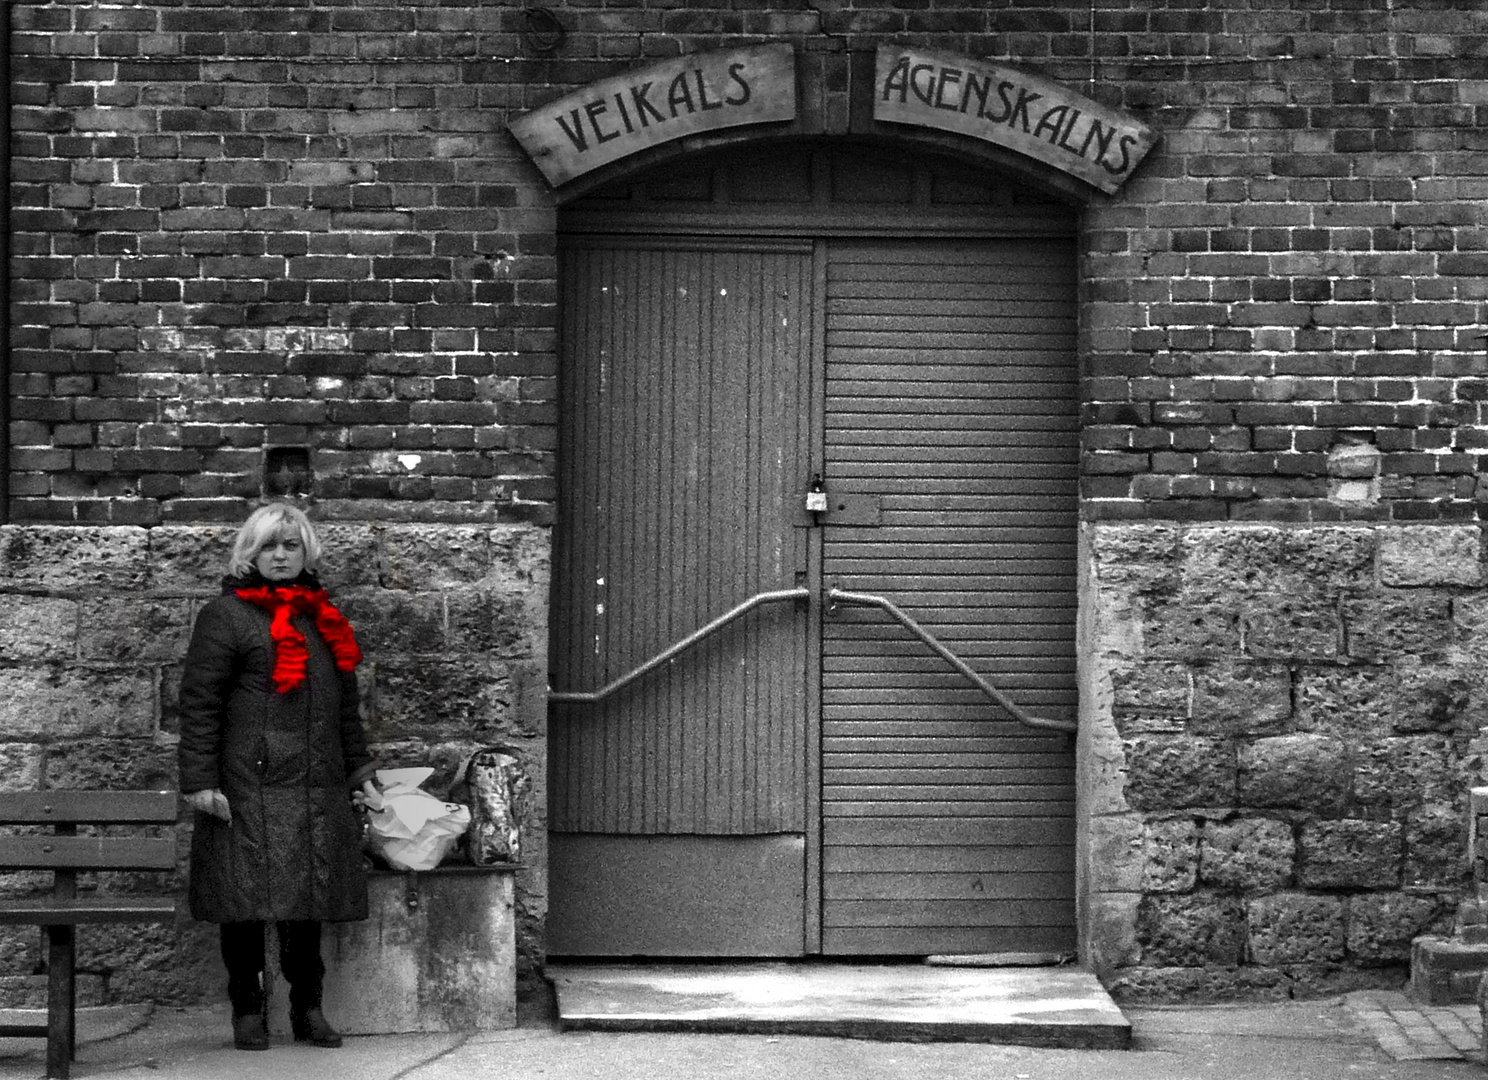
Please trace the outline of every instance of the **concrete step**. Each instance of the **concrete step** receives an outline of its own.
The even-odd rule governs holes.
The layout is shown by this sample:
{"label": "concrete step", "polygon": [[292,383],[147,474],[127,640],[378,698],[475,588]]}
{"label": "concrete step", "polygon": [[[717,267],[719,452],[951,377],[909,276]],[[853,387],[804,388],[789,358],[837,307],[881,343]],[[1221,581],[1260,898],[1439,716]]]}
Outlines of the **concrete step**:
{"label": "concrete step", "polygon": [[554,962],[545,968],[555,987],[561,1027],[567,1030],[707,1032],[820,1035],[881,1040],[969,1041],[1045,1047],[1121,1049],[1130,1047],[1131,1025],[1092,973],[1073,967],[985,968],[912,964],[870,965],[807,962],[605,964]]}

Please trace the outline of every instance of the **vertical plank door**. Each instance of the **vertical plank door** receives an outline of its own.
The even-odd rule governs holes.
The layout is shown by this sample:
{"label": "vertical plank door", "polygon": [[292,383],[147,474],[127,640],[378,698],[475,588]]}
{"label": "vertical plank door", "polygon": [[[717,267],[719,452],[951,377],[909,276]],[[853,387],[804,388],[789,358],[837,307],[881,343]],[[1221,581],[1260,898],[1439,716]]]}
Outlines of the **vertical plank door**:
{"label": "vertical plank door", "polygon": [[[551,667],[555,690],[591,690],[603,686],[757,593],[792,588],[806,569],[808,531],[794,527],[795,502],[809,473],[812,256],[806,244],[574,237],[563,248],[559,515],[556,527]],[[549,950],[558,955],[797,955],[803,950],[807,649],[805,605],[789,602],[759,609],[600,704],[561,705],[552,712]]]}

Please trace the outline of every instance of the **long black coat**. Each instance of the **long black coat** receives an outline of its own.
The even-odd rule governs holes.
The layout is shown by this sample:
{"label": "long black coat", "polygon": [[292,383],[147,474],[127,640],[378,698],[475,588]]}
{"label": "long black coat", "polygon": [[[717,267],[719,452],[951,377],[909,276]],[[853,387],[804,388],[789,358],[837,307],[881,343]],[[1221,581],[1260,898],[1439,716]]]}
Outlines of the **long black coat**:
{"label": "long black coat", "polygon": [[190,909],[195,918],[212,922],[306,920],[349,921],[368,917],[367,895],[358,824],[349,793],[375,770],[360,721],[355,674],[340,671],[311,618],[296,614],[294,624],[305,636],[309,657],[305,682],[287,693],[275,692],[271,680],[274,652],[270,636],[271,615],[265,610],[228,593],[207,603],[198,616],[186,658],[180,694],[180,780],[183,793],[218,787],[230,801],[231,825],[202,812],[195,815],[190,862]]}

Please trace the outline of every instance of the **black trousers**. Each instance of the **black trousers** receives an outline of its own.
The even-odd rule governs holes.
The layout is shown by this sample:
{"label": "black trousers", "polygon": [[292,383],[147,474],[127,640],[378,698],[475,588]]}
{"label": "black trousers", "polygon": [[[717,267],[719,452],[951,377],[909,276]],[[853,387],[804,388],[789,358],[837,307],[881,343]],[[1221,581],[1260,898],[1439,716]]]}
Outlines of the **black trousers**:
{"label": "black trousers", "polygon": [[[229,922],[221,925],[221,953],[228,972],[228,993],[235,1016],[249,1015],[263,1010],[262,976],[265,969],[265,922]],[[292,1014],[301,1015],[308,1009],[320,1006],[324,969],[320,951],[321,923],[316,920],[276,922],[280,967],[290,985],[290,1005]]]}

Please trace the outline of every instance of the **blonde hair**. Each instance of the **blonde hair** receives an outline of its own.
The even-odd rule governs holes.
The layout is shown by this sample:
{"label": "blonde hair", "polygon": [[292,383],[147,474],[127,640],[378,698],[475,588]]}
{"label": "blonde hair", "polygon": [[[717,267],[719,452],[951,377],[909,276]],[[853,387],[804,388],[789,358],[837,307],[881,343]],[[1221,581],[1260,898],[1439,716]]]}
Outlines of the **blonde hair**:
{"label": "blonde hair", "polygon": [[270,503],[256,509],[243,524],[236,535],[228,565],[229,576],[239,577],[248,574],[254,567],[254,561],[265,545],[285,528],[292,528],[298,532],[305,554],[305,570],[314,571],[323,548],[307,516],[296,507],[283,503]]}

